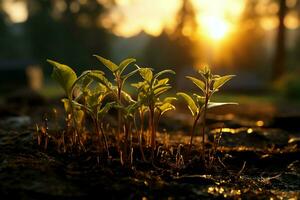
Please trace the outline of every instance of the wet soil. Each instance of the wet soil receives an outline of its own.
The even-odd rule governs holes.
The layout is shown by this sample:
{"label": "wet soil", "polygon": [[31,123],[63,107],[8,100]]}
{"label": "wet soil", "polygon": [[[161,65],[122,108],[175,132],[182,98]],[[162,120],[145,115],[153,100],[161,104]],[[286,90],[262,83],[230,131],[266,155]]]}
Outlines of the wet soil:
{"label": "wet soil", "polygon": [[[300,115],[287,116],[277,115],[270,116],[256,115],[252,108],[244,107],[252,111],[253,115],[248,115],[229,110],[208,115],[209,132],[208,141],[212,141],[213,135],[219,131],[218,127],[223,127],[223,134],[216,154],[217,160],[212,170],[204,170],[199,163],[201,136],[196,136],[192,153],[193,157],[179,166],[176,164],[175,157],[179,144],[183,144],[183,153],[189,140],[190,119],[188,115],[176,113],[170,114],[168,118],[162,119],[158,141],[169,146],[165,151],[170,153],[168,159],[158,157],[156,166],[142,162],[138,159],[133,161],[133,167],[128,168],[122,167],[117,157],[108,163],[97,164],[96,156],[91,153],[71,154],[59,154],[49,145],[47,150],[39,147],[33,136],[35,123],[41,120],[43,113],[51,110],[47,104],[27,108],[17,109],[17,105],[11,107],[12,111],[6,107],[0,110],[0,199],[85,199],[93,197],[107,199],[250,199],[296,199],[300,197],[300,128],[299,123]],[[163,155],[164,148],[161,149],[157,155]],[[173,154],[167,150],[173,148]],[[259,107],[258,111],[262,112]]]}

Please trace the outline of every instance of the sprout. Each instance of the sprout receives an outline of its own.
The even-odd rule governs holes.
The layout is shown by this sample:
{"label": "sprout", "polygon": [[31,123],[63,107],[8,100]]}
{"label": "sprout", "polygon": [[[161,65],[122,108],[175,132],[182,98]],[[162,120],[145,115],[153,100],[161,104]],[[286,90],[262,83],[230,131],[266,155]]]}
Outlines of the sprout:
{"label": "sprout", "polygon": [[156,148],[156,132],[160,117],[167,111],[174,109],[176,107],[170,103],[177,98],[172,98],[168,97],[163,100],[160,99],[162,95],[166,93],[171,87],[169,83],[168,84],[169,78],[159,79],[160,75],[161,76],[168,73],[175,74],[175,72],[171,70],[164,70],[154,75],[151,68],[139,68],[139,72],[143,80],[143,81],[131,85],[136,87],[138,91],[138,101],[140,104],[139,111],[141,118],[142,123],[144,120],[144,116],[145,112],[149,112],[149,131],[151,140],[150,144],[152,152],[151,160],[153,161],[154,157],[154,152]]}
{"label": "sprout", "polygon": [[232,104],[237,104],[232,102],[220,103],[212,102],[210,101],[213,94],[219,90],[225,83],[234,77],[234,75],[218,76],[220,75],[213,75],[208,67],[206,67],[202,70],[197,71],[201,75],[201,79],[189,76],[185,77],[192,81],[200,90],[200,94],[194,94],[191,96],[185,93],[180,92],[176,94],[181,97],[185,100],[190,111],[193,117],[193,124],[191,132],[191,136],[189,148],[189,152],[190,152],[192,145],[196,127],[199,120],[203,121],[202,122],[202,157],[205,163],[205,139],[206,117],[206,113],[208,109],[225,105]]}

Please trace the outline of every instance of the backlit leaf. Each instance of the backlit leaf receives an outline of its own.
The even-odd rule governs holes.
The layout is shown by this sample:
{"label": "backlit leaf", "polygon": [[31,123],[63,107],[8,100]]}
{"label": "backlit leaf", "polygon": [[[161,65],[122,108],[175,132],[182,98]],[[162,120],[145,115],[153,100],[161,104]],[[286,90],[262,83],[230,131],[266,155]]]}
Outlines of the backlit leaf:
{"label": "backlit leaf", "polygon": [[71,95],[71,91],[74,83],[77,79],[77,76],[75,72],[68,66],[48,59],[47,62],[49,62],[53,67],[52,75],[51,75],[53,79],[57,81],[65,91],[68,96],[70,97]]}
{"label": "backlit leaf", "polygon": [[177,98],[175,97],[167,97],[165,98],[164,98],[163,102],[166,103],[166,102],[170,103],[177,100]]}
{"label": "backlit leaf", "polygon": [[98,116],[99,114],[101,118],[102,117],[107,114],[110,109],[117,104],[115,103],[117,102],[110,102],[106,104],[105,105],[103,108],[102,107],[98,113]]}
{"label": "backlit leaf", "polygon": [[154,90],[154,95],[158,97],[158,96],[162,94],[168,90],[171,89],[171,86],[165,86],[157,88]]}
{"label": "backlit leaf", "polygon": [[195,94],[192,94],[196,97],[196,100],[198,104],[198,105],[203,106],[201,105],[205,104],[205,98],[206,97]]}
{"label": "backlit leaf", "polygon": [[160,76],[166,73],[175,74],[177,74],[172,70],[163,70],[154,75],[153,80],[155,80]]}
{"label": "backlit leaf", "polygon": [[74,116],[76,124],[79,126],[80,126],[83,121],[84,117],[84,113],[85,114],[83,110],[77,109],[74,111],[75,118]]}
{"label": "backlit leaf", "polygon": [[136,88],[139,89],[145,85],[147,83],[143,82],[140,82],[136,83],[132,83],[131,86]]}
{"label": "backlit leaf", "polygon": [[61,101],[63,102],[64,106],[65,112],[69,114],[70,112],[71,114],[71,107],[69,99],[65,98],[64,97]]}
{"label": "backlit leaf", "polygon": [[198,111],[198,109],[193,99],[187,94],[182,92],[178,92],[180,93],[177,93],[177,95],[183,97],[187,103],[188,104],[188,108],[189,108],[192,114],[192,116],[193,116],[197,115]]}
{"label": "backlit leaf", "polygon": [[134,70],[123,76],[122,77],[123,81],[125,82],[128,78],[132,76],[140,70],[141,69],[138,69]]}
{"label": "backlit leaf", "polygon": [[185,77],[189,79],[197,86],[197,87],[201,89],[204,94],[206,93],[206,87],[204,82],[203,81],[193,77],[187,76]]}
{"label": "backlit leaf", "polygon": [[228,81],[234,77],[236,75],[225,75],[227,76],[222,76],[218,78],[215,78],[214,84],[213,85],[213,89],[216,90],[220,88],[222,86]]}
{"label": "backlit leaf", "polygon": [[111,90],[112,89],[112,85],[106,78],[103,74],[99,73],[96,71],[92,71],[89,73],[89,77],[96,81],[97,81],[104,85],[109,89]]}
{"label": "backlit leaf", "polygon": [[119,69],[121,75],[122,73],[127,67],[128,66],[130,66],[128,65],[134,62],[136,62],[136,59],[130,58],[123,60],[119,65],[118,71]]}
{"label": "backlit leaf", "polygon": [[159,87],[163,85],[167,85],[167,84],[169,80],[168,78],[163,78],[165,79],[158,80],[156,84],[155,82],[154,88],[155,88]]}
{"label": "backlit leaf", "polygon": [[237,103],[233,102],[227,102],[221,103],[213,102],[209,102],[207,106],[207,109],[218,107],[228,105],[239,105]]}
{"label": "backlit leaf", "polygon": [[139,72],[143,79],[149,82],[151,82],[153,75],[152,70],[149,68],[141,68],[140,67]]}
{"label": "backlit leaf", "polygon": [[164,103],[160,106],[158,108],[160,111],[162,116],[165,112],[172,110],[175,110],[176,109],[175,106],[168,102],[167,102],[165,103]]}
{"label": "backlit leaf", "polygon": [[96,55],[94,55],[97,59],[111,71],[113,72],[117,71],[119,67],[117,66],[119,65],[117,65],[111,61],[100,56]]}

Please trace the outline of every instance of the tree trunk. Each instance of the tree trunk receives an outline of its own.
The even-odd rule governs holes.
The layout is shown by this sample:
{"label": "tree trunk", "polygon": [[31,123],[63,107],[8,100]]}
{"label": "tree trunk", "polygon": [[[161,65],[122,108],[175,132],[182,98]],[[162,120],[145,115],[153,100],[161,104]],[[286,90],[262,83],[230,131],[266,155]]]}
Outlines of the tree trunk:
{"label": "tree trunk", "polygon": [[284,20],[287,10],[286,4],[286,0],[279,0],[279,10],[278,14],[279,22],[278,30],[277,34],[275,51],[273,67],[272,78],[273,81],[277,80],[282,76],[285,71],[285,36],[286,32],[284,24]]}

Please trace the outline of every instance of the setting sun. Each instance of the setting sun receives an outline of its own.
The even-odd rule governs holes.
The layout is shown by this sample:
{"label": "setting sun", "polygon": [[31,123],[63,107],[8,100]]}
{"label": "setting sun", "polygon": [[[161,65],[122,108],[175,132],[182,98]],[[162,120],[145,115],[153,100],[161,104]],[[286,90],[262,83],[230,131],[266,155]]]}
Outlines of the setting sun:
{"label": "setting sun", "polygon": [[219,17],[211,16],[206,17],[204,16],[201,21],[202,23],[203,30],[205,34],[208,37],[214,40],[218,41],[224,38],[229,32],[231,27],[230,28],[230,24],[223,19]]}
{"label": "setting sun", "polygon": [[[107,18],[102,19],[102,24],[106,27],[111,28],[113,32],[117,35],[125,37],[131,37],[138,34],[139,32],[144,31],[149,34],[157,37],[164,29],[168,29],[172,30],[176,21],[176,14],[182,6],[182,2],[178,0],[167,0],[163,1],[157,0],[137,0],[135,1],[123,0],[121,1],[117,1],[117,5],[107,16]],[[235,29],[235,25],[238,21],[245,6],[245,1],[235,0],[220,1],[218,0],[191,0],[192,4],[194,7],[195,15],[199,29],[199,37],[203,36],[215,41],[223,40],[226,37]]]}

